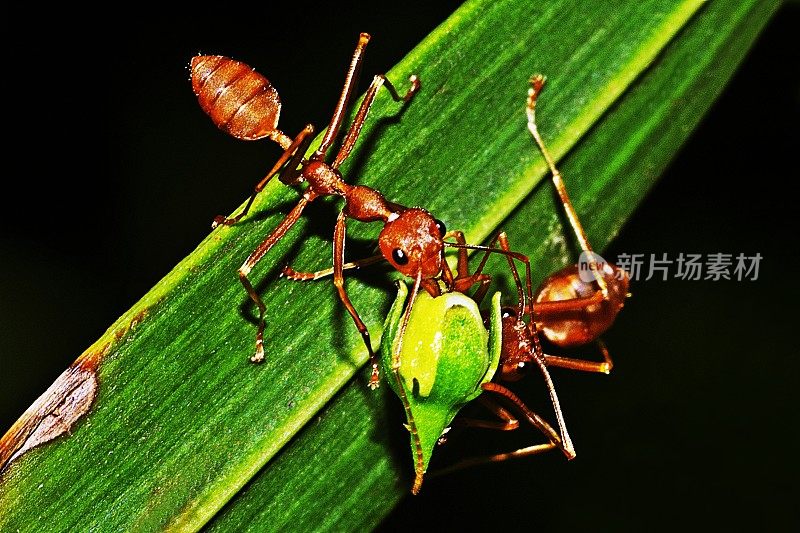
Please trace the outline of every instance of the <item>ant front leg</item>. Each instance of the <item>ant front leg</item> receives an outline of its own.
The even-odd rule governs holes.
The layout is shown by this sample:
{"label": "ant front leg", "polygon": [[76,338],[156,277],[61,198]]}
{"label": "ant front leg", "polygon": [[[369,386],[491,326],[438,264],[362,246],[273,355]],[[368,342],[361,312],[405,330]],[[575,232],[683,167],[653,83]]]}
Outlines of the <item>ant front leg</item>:
{"label": "ant front leg", "polygon": [[285,149],[283,153],[268,173],[256,186],[243,210],[237,215],[229,218],[219,215],[215,217],[212,223],[212,229],[220,225],[230,226],[235,224],[245,216],[249,211],[256,197],[288,161],[287,171],[278,179],[287,184],[294,184],[297,176],[297,167],[300,163],[313,137],[314,127],[310,124],[305,127]]}
{"label": "ant front leg", "polygon": [[[480,304],[487,292],[492,279],[491,275],[482,273],[483,266],[486,264],[484,260],[474,274],[469,274],[468,257],[468,249],[462,246],[466,245],[466,240],[463,232],[459,230],[455,230],[449,234],[455,238],[457,244],[462,245],[458,248],[456,276],[453,281],[453,290],[464,293],[475,284],[479,284],[478,288],[471,298]],[[488,251],[484,257],[488,257]]]}
{"label": "ant front leg", "polygon": [[346,216],[344,212],[340,212],[336,224],[334,234],[333,269],[333,281],[341,300],[354,321],[357,328],[361,335],[368,352],[372,368],[369,387],[374,390],[379,386],[379,361],[375,353],[372,349],[370,335],[368,329],[351,302],[345,288],[343,275],[346,227]]}
{"label": "ant front leg", "polygon": [[[516,255],[506,255],[510,270],[514,279],[518,294],[519,310],[519,316],[524,315],[525,301],[532,301],[532,280],[530,260],[526,255],[517,252]],[[512,254],[507,235],[504,231],[498,234],[489,245],[494,247],[495,243],[499,243],[501,249],[508,254]],[[515,258],[525,263],[526,273],[526,283],[524,289],[516,266],[513,260]],[[488,254],[486,255],[481,263],[481,267],[485,264]]]}
{"label": "ant front leg", "polygon": [[[459,272],[468,273],[466,254],[467,249],[483,251],[484,255],[478,267],[472,276],[480,276],[491,253],[497,253],[506,256],[518,293],[519,313],[520,317],[528,307],[525,301],[532,301],[532,281],[530,259],[525,255],[511,250],[505,232],[498,234],[491,242],[489,246],[468,245],[464,243],[463,234],[459,236],[457,232],[453,232],[459,242],[453,243],[445,242],[445,245],[458,248],[463,251],[459,256]],[[522,261],[525,265],[525,282],[524,287],[514,260]],[[488,285],[480,288],[476,295],[482,298],[488,289]],[[469,287],[464,280],[463,285],[464,291]],[[499,242],[500,248],[494,246]]]}
{"label": "ant front leg", "polygon": [[255,266],[263,257],[288,231],[298,220],[307,204],[317,198],[312,192],[307,191],[298,203],[275,229],[249,256],[238,271],[240,280],[250,298],[259,309],[259,320],[256,338],[256,353],[249,359],[254,363],[262,363],[265,357],[263,343],[263,337],[265,326],[264,318],[266,310],[264,302],[255,290],[248,275]]}
{"label": "ant front leg", "polygon": [[[298,271],[287,265],[284,266],[282,274],[288,279],[295,281],[307,281],[316,280],[330,276],[334,273],[333,267],[313,272]],[[359,269],[385,260],[382,254],[378,254],[373,256],[343,264],[342,270]]]}

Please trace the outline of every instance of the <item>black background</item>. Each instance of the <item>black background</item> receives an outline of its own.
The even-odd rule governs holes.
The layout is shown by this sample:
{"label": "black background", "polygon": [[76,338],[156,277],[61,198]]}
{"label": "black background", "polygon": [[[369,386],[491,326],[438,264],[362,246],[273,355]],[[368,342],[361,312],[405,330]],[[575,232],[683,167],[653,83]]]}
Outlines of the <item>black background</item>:
{"label": "black background", "polygon": [[[612,258],[619,253],[759,253],[764,257],[757,282],[646,281],[637,284],[618,322],[606,338],[618,364],[611,376],[555,375],[579,457],[569,464],[552,455],[478,468],[428,482],[421,496],[404,500],[382,527],[452,528],[483,523],[510,530],[666,529],[691,526],[786,529],[798,524],[797,394],[800,366],[794,337],[798,255],[793,193],[787,188],[797,180],[799,98],[797,35],[800,11],[794,4],[779,11],[717,103],[605,256]],[[458,2],[406,3],[361,9],[350,2],[327,7],[287,6],[280,12],[215,12],[160,19],[152,13],[129,11],[99,25],[71,11],[50,25],[28,13],[10,17],[24,31],[4,61],[8,74],[4,90],[6,142],[2,210],[6,223],[0,236],[0,427],[7,428],[87,346],[207,235],[209,219],[239,203],[277,151],[266,155],[263,143],[242,143],[219,133],[199,110],[188,85],[187,59],[198,52],[223,53],[252,64],[278,84],[284,108],[281,120],[283,131],[296,132],[307,122],[326,123],[357,33],[366,30],[374,35],[363,72],[379,72],[396,62],[454,9]]]}

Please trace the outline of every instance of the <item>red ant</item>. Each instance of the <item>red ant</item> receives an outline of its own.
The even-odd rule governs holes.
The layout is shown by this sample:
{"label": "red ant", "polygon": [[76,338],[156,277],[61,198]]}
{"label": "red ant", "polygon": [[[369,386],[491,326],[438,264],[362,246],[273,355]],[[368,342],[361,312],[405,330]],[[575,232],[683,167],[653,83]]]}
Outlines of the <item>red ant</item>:
{"label": "red ant", "polygon": [[[611,263],[598,263],[568,195],[563,179],[539,134],[535,118],[535,104],[545,82],[544,76],[536,75],[531,78],[526,108],[529,129],[548,164],[556,190],[571,226],[586,257],[593,279],[586,282],[577,265],[567,266],[548,277],[536,291],[532,292],[530,260],[522,254],[506,255],[518,292],[518,306],[502,308],[502,348],[498,370],[492,382],[482,384],[483,389],[499,395],[520,412],[526,420],[545,434],[551,442],[488,457],[464,461],[446,470],[459,469],[469,465],[537,454],[558,446],[569,460],[575,457],[575,450],[568,433],[548,367],[559,367],[583,371],[609,373],[613,366],[609,353],[598,337],[612,325],[628,294],[629,279],[626,272]],[[532,369],[531,363],[542,372],[556,416],[560,436],[509,389],[495,381],[518,381]],[[597,341],[604,358],[602,363],[545,354],[540,341],[540,334],[559,347],[573,347]],[[460,425],[506,430],[518,429],[520,423],[510,412],[480,396],[491,410],[501,418],[502,423],[470,419],[459,421]],[[480,276],[482,283],[473,296],[479,303],[488,291],[488,275],[482,274],[490,253],[498,242],[501,250],[510,250],[506,233],[500,233],[489,246],[473,276]],[[458,277],[468,277],[467,248],[474,248],[463,243],[463,235],[457,235],[462,244],[458,258]],[[526,280],[524,289],[512,257],[525,262]]]}
{"label": "red ant", "polygon": [[[203,109],[220,129],[241,140],[271,139],[282,147],[284,152],[264,178],[258,183],[241,213],[229,218],[217,216],[212,226],[233,225],[247,214],[256,196],[276,174],[285,185],[307,184],[300,200],[284,219],[254,250],[239,269],[239,278],[250,298],[260,310],[255,353],[250,360],[256,363],[264,361],[265,304],[253,287],[248,275],[263,257],[295,224],[308,204],[320,197],[337,196],[344,198],[345,204],[337,219],[333,237],[333,268],[315,273],[298,272],[286,266],[283,273],[292,280],[312,280],[332,273],[339,296],[359,330],[372,362],[371,389],[379,386],[379,363],[371,345],[369,332],[350,300],[345,289],[343,271],[347,268],[356,268],[385,259],[398,271],[415,280],[409,301],[413,302],[420,286],[434,296],[441,294],[440,280],[448,290],[464,290],[483,278],[481,274],[455,279],[444,258],[444,247],[459,245],[445,242],[446,226],[424,209],[417,207],[408,208],[386,200],[380,192],[370,187],[345,183],[338,169],[349,155],[358,137],[377,92],[384,85],[395,101],[409,102],[420,86],[417,76],[410,76],[411,87],[402,98],[383,74],[374,77],[332,163],[326,163],[326,157],[340,130],[370,36],[362,32],[355,48],[340,97],[319,148],[305,159],[305,153],[313,137],[314,127],[308,124],[293,140],[277,128],[281,103],[277,92],[266,78],[247,65],[223,56],[195,56],[191,62],[191,76],[193,89]],[[384,226],[379,236],[380,255],[345,264],[344,259],[346,224],[348,218],[363,222],[381,222]],[[394,367],[400,368],[398,355]],[[403,324],[407,323],[410,305]]]}

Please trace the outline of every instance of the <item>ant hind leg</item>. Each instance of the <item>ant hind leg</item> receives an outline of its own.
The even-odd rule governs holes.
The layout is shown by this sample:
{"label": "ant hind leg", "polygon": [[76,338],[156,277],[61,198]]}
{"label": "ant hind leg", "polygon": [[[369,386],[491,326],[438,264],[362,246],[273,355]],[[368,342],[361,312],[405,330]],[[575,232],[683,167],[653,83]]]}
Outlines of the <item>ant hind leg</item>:
{"label": "ant hind leg", "polygon": [[286,170],[279,178],[283,183],[292,184],[298,175],[297,167],[300,163],[313,137],[314,127],[309,124],[297,135],[285,149],[283,153],[263,179],[256,185],[247,203],[243,209],[239,214],[232,217],[227,217],[220,215],[216,216],[212,223],[212,229],[222,225],[230,226],[235,224],[245,216],[249,211],[256,197],[264,188],[271,179],[289,162]]}

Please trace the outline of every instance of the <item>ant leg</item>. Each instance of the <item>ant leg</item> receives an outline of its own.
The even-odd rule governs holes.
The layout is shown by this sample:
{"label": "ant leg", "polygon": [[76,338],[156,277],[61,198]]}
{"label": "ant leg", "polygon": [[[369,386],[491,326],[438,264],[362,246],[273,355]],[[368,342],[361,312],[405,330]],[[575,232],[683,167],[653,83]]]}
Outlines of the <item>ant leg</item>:
{"label": "ant leg", "polygon": [[264,318],[266,307],[263,301],[254,288],[248,277],[252,269],[263,257],[285,234],[297,221],[308,203],[314,200],[316,195],[307,191],[298,203],[273,231],[250,255],[238,270],[240,280],[251,300],[255,303],[259,310],[259,321],[256,339],[256,353],[249,359],[254,363],[260,363],[264,361],[263,335],[265,327],[265,322]]}
{"label": "ant leg", "polygon": [[[236,223],[247,214],[253,203],[256,197],[285,164],[289,161],[289,169],[297,167],[313,137],[314,130],[313,126],[309,124],[297,135],[285,149],[283,153],[263,179],[257,184],[245,207],[238,215],[228,218],[221,215],[215,217],[212,223],[212,229],[220,225],[225,225],[230,226]],[[289,183],[281,175],[280,179],[285,183]]]}
{"label": "ant leg", "polygon": [[[496,253],[504,255],[509,258],[509,264],[517,286],[519,301],[520,315],[528,308],[525,302],[527,297],[527,301],[532,301],[532,288],[530,259],[526,255],[510,250],[508,244],[507,238],[504,232],[501,232],[492,242],[490,246],[483,246],[458,243],[444,242],[446,246],[464,249],[472,249],[486,252],[483,259],[475,273],[480,273],[488,260],[488,253]],[[518,272],[511,258],[519,260],[525,264],[526,274],[525,290],[522,289],[522,283]],[[491,246],[499,240],[504,248],[496,248]]]}
{"label": "ant leg", "polygon": [[363,58],[364,51],[371,37],[366,33],[361,33],[356,47],[353,54],[346,76],[341,95],[337,103],[323,140],[318,148],[310,158],[316,160],[323,159],[325,155],[337,136],[345,115],[346,109],[358,79]]}
{"label": "ant leg", "polygon": [[571,298],[563,300],[553,300],[533,302],[532,307],[527,307],[526,311],[531,312],[532,319],[532,323],[536,325],[537,332],[540,328],[540,324],[546,322],[548,317],[559,319],[566,315],[581,313],[593,306],[600,305],[605,301],[603,297],[602,292],[598,290],[592,296]]}
{"label": "ant leg", "polygon": [[580,311],[590,306],[602,303],[604,300],[602,293],[599,291],[588,297],[579,297],[562,300],[556,300],[536,302],[533,303],[533,313],[538,317],[546,315],[556,315],[571,312]]}
{"label": "ant leg", "polygon": [[[544,434],[552,443],[561,444],[561,439],[552,427],[540,416],[525,405],[523,401],[506,387],[492,382],[481,384],[482,389],[486,391],[493,392],[504,398],[520,410],[526,420]],[[499,406],[491,409],[504,421],[502,427],[503,430],[511,430],[519,427],[519,422],[506,410]],[[488,400],[484,400],[484,405],[491,405]]]}
{"label": "ant leg", "polygon": [[[300,165],[309,146],[313,140],[314,128],[313,124],[307,124],[301,134],[304,138],[299,147],[295,148],[294,154],[284,169],[279,176],[279,180],[286,185],[295,185],[302,181],[300,177],[302,169]],[[278,163],[273,167],[273,173],[280,167]],[[263,188],[265,184],[260,186]]]}
{"label": "ant leg", "polygon": [[[570,459],[574,457],[574,450],[570,456],[564,448],[558,436],[551,426],[537,414],[528,408],[519,398],[506,388],[493,383],[486,383],[483,388],[499,394],[518,408],[527,420],[544,434],[550,442],[528,446],[514,451],[487,456],[470,458],[432,473],[428,477],[436,477],[474,466],[496,462],[533,455],[549,451],[555,448],[560,448]],[[493,401],[480,395],[483,404],[502,420],[495,422],[472,419],[456,419],[457,426],[475,427],[508,431],[519,429],[519,421],[507,410]],[[485,387],[492,384],[493,388]]]}
{"label": "ant leg", "polygon": [[[576,298],[552,301],[536,302],[533,307],[534,320],[532,321],[533,327],[539,330],[539,322],[544,322],[547,315],[557,317],[566,313],[573,313],[582,311],[590,306],[601,304],[604,300],[601,292],[597,291],[591,297]],[[613,362],[605,345],[599,338],[595,340],[604,358],[604,362],[594,362],[571,358],[543,354],[546,365],[576,370],[609,374],[613,367]]]}
{"label": "ant leg", "polygon": [[[468,254],[466,249],[462,248],[458,248],[457,255],[457,267],[456,272],[457,274],[455,280],[467,278],[470,276],[468,264]],[[464,234],[461,230],[454,230],[446,234],[445,237],[454,237],[457,243],[462,245],[466,244],[466,240]]]}
{"label": "ant leg", "polygon": [[374,390],[379,386],[379,361],[375,353],[372,348],[369,331],[350,300],[345,288],[343,272],[344,268],[344,255],[346,228],[345,222],[346,218],[345,212],[340,212],[337,219],[334,232],[333,269],[333,281],[341,300],[354,321],[357,328],[361,335],[368,352],[372,368],[369,387]]}
{"label": "ant leg", "polygon": [[547,149],[537,127],[535,115],[535,107],[538,96],[544,86],[545,78],[540,74],[536,74],[530,80],[531,87],[528,92],[527,104],[526,108],[528,123],[528,128],[544,157],[549,167],[554,185],[570,224],[583,252],[587,254],[590,267],[594,274],[595,279],[603,295],[604,300],[608,298],[608,289],[607,284],[600,272],[600,268],[594,258],[594,254],[585,232],[567,192],[562,175],[556,167],[554,160]]}
{"label": "ant leg", "polygon": [[554,443],[545,443],[530,446],[509,452],[502,453],[483,457],[476,457],[463,460],[453,465],[440,469],[428,474],[428,478],[435,478],[472,467],[497,462],[502,462],[507,460],[530,456],[550,451],[557,447]]}
{"label": "ant leg", "polygon": [[[527,295],[527,301],[532,302],[533,298],[531,276],[530,260],[527,256],[520,254],[524,259],[522,259],[526,266],[526,285],[527,293],[524,293],[521,281],[515,264],[512,257],[508,255],[506,257],[516,285],[519,299],[519,316],[522,317],[525,309],[525,299]],[[500,248],[508,252],[511,251],[507,235],[504,231],[498,234],[489,246],[494,246],[495,242],[499,242]],[[481,266],[486,262],[484,261]]]}
{"label": "ant leg", "polygon": [[512,391],[505,387],[496,383],[490,382],[481,385],[483,390],[496,393],[516,407],[527,421],[542,432],[548,439],[553,444],[559,447],[568,459],[573,459],[576,455],[570,438],[563,423],[563,420],[557,398],[552,387],[552,381],[548,380],[548,387],[551,391],[551,400],[554,400],[554,405],[559,423],[561,438],[549,424],[536,413],[529,408]]}
{"label": "ant leg", "polygon": [[385,85],[394,100],[397,101],[408,102],[413,96],[420,86],[418,78],[413,74],[410,78],[411,86],[404,96],[401,97],[391,82],[382,74],[375,76],[367,91],[344,139],[341,147],[335,159],[331,165],[334,169],[338,168],[344,160],[346,160],[359,136],[367,115],[376,96],[379,89]]}
{"label": "ant leg", "polygon": [[[571,459],[575,457],[574,447],[568,432],[554,384],[547,368],[539,341],[538,336],[534,340],[535,351],[533,360],[539,368],[546,385],[555,414],[561,437],[562,443],[561,447],[568,459]],[[534,326],[532,327],[534,336],[538,335]]]}
{"label": "ant leg", "polygon": [[460,427],[469,427],[502,431],[513,431],[520,427],[519,420],[512,415],[509,411],[484,395],[481,395],[476,399],[500,419],[499,421],[468,418],[457,418],[452,422],[451,426]]}
{"label": "ant leg", "polygon": [[[462,247],[458,248],[456,277],[453,280],[453,290],[464,293],[475,284],[480,285],[471,298],[480,304],[488,291],[492,279],[490,275],[481,273],[485,260],[474,274],[469,274],[468,257],[467,249]],[[466,245],[466,240],[463,232],[459,230],[455,230],[445,235],[454,237],[458,245]],[[489,252],[485,252],[485,257],[488,256]]]}
{"label": "ant leg", "polygon": [[602,340],[597,339],[596,342],[604,358],[604,362],[595,362],[557,356],[553,356],[545,354],[544,359],[545,365],[581,371],[609,374],[613,367],[613,362],[605,344]]}
{"label": "ant leg", "polygon": [[[520,305],[520,315],[525,306],[525,294],[519,273],[513,261],[513,257],[526,264],[526,287],[529,301],[532,297],[532,290],[530,266],[530,262],[527,256],[510,250],[505,232],[502,232],[491,241],[488,247],[467,245],[462,231],[453,231],[452,236],[456,238],[456,243],[444,243],[447,245],[458,248],[458,274],[454,282],[454,290],[464,292],[477,283],[481,284],[472,297],[479,304],[488,291],[489,285],[492,279],[490,275],[482,273],[491,253],[500,253],[506,256],[517,288]],[[467,249],[483,250],[485,252],[478,267],[472,275],[469,274],[468,267]],[[501,249],[494,247],[499,239],[501,243]]]}
{"label": "ant leg", "polygon": [[[313,272],[308,272],[296,271],[290,265],[284,266],[282,274],[288,279],[295,281],[305,281],[316,280],[330,276],[335,272],[333,267]],[[380,262],[384,259],[383,255],[379,254],[366,258],[342,264],[342,270],[357,269]]]}

